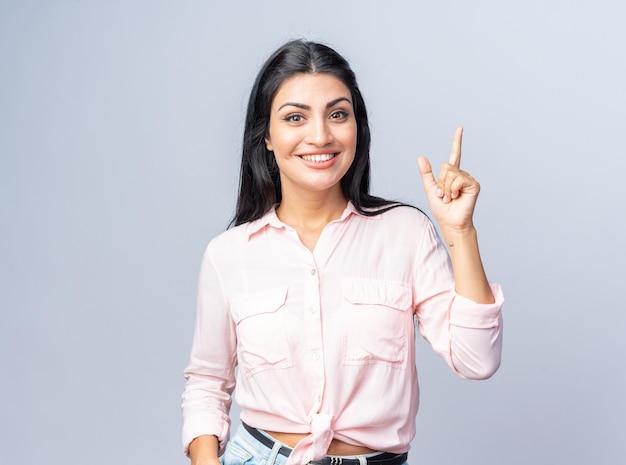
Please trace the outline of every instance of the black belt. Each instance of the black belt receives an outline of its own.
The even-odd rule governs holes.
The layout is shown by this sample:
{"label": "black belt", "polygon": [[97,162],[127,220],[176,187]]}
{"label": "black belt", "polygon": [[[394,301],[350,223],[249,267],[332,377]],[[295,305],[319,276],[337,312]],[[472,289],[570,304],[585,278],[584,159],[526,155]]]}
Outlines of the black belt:
{"label": "black belt", "polygon": [[[396,454],[385,452],[373,456],[366,457],[367,465],[401,465],[407,461],[408,453]],[[353,458],[347,458],[335,456],[327,456],[322,459],[311,461],[310,464],[317,465],[360,465],[359,459]],[[272,439],[262,433],[258,430],[242,422],[243,427],[257,440],[265,446],[272,449],[276,443]],[[278,453],[284,456],[288,457],[293,449],[286,446],[281,446]]]}

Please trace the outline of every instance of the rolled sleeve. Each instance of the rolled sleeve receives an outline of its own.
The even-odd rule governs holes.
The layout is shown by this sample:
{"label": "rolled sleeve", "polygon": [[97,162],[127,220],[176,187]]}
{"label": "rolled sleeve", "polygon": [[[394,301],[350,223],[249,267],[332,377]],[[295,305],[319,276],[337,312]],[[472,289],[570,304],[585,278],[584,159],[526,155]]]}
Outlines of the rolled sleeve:
{"label": "rolled sleeve", "polygon": [[219,454],[221,455],[229,438],[230,428],[230,420],[227,415],[215,414],[201,411],[185,417],[182,432],[182,441],[184,454],[188,455],[190,443],[197,437],[205,435],[212,435],[217,437],[219,445]]}
{"label": "rolled sleeve", "polygon": [[494,304],[479,304],[456,294],[450,313],[450,359],[452,368],[459,377],[470,379],[486,379],[492,376],[500,366],[502,347],[502,320],[501,311],[504,299],[500,286],[494,283],[490,283],[495,300]]}
{"label": "rolled sleeve", "polygon": [[230,314],[230,308],[225,298],[220,277],[211,259],[211,243],[205,253],[201,266],[198,289],[196,320],[190,361],[183,373],[186,379],[185,389],[182,398],[183,427],[182,434],[183,451],[187,454],[190,442],[197,437],[204,435],[215,435],[218,439],[221,454],[229,438],[230,424],[229,413],[232,402],[231,396],[235,386],[236,348],[237,343],[235,326]]}
{"label": "rolled sleeve", "polygon": [[456,326],[479,329],[495,328],[499,326],[501,322],[501,311],[504,301],[503,291],[498,283],[489,283],[494,296],[495,302],[491,304],[480,304],[457,294],[455,295],[454,302],[450,314],[450,324]]}
{"label": "rolled sleeve", "polygon": [[416,302],[419,331],[458,376],[470,379],[486,379],[493,375],[500,365],[502,342],[502,322],[501,311],[504,300],[502,290],[498,284],[489,283],[496,302],[489,304],[481,304],[457,294],[454,289],[454,277],[449,257],[432,226],[429,225],[423,241],[420,254],[416,263],[416,295],[422,297]]}

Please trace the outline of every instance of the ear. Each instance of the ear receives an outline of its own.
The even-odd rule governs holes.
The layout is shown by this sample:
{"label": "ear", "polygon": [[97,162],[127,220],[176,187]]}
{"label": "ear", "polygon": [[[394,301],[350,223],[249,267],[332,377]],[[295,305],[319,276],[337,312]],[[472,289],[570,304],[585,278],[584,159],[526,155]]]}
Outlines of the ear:
{"label": "ear", "polygon": [[268,151],[273,151],[273,146],[271,142],[271,141],[267,135],[264,140],[265,140],[265,144]]}

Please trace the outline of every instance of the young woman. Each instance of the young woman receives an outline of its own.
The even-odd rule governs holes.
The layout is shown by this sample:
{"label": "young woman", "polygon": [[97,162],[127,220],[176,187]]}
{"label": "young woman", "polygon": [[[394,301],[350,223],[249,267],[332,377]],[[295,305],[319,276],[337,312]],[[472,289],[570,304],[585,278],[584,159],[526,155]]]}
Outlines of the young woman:
{"label": "young woman", "polygon": [[[418,392],[414,339],[416,318],[419,331],[460,377],[479,379],[491,376],[500,364],[502,294],[498,285],[489,283],[483,270],[472,216],[480,185],[460,167],[462,128],[456,130],[449,159],[435,179],[428,159],[419,158],[419,168],[432,214],[438,223],[448,250],[440,241],[431,222],[420,210],[369,195],[370,135],[365,104],[348,63],[332,49],[317,43],[293,40],[276,51],[263,66],[252,89],[246,118],[238,204],[233,227],[211,241],[207,247],[200,270],[196,327],[183,400],[183,444],[194,465],[211,465],[239,463],[300,465],[305,463],[403,465],[415,432]],[[229,412],[235,384],[242,424],[230,441]]]}

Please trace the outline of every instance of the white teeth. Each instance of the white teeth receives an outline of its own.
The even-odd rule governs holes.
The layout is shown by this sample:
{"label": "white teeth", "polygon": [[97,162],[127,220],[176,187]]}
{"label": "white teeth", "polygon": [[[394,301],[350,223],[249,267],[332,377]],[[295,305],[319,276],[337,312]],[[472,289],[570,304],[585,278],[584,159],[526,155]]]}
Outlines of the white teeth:
{"label": "white teeth", "polygon": [[311,162],[325,162],[330,160],[334,158],[335,154],[317,154],[315,155],[302,155],[301,158],[306,161]]}

